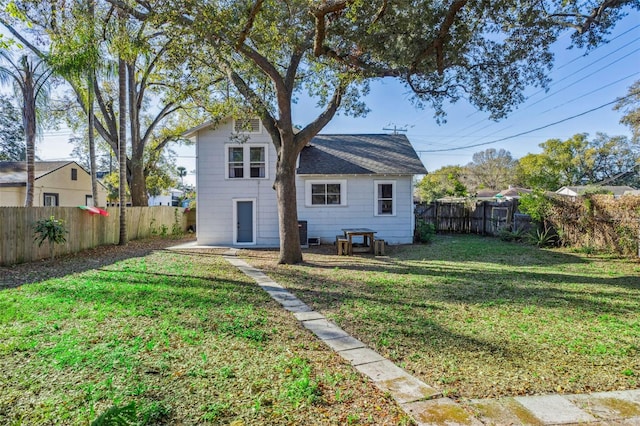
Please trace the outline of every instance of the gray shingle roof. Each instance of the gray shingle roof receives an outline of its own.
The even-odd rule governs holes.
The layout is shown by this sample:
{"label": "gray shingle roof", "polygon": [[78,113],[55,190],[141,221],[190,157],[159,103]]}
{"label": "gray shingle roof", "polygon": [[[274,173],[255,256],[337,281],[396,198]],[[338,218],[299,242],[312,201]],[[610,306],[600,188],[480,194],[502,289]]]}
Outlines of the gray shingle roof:
{"label": "gray shingle roof", "polygon": [[[0,162],[0,183],[4,186],[22,186],[26,185],[27,177],[26,162]],[[72,161],[35,161],[35,180],[53,171],[72,163]]]}
{"label": "gray shingle roof", "polygon": [[300,163],[296,173],[300,175],[334,175],[343,174],[347,175],[360,174],[394,174],[398,175],[423,174],[428,173],[409,141],[405,135],[365,134],[357,135],[318,135],[312,139],[309,145],[303,149],[300,155]]}

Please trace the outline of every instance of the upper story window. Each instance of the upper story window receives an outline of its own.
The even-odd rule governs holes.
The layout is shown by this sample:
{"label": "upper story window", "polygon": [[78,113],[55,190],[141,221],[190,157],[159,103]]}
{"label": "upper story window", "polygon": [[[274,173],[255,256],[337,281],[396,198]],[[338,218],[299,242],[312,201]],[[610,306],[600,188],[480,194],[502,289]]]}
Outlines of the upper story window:
{"label": "upper story window", "polygon": [[231,179],[242,178],[267,178],[267,149],[266,145],[243,144],[239,145],[228,146],[226,155],[227,169],[227,177]]}
{"label": "upper story window", "polygon": [[266,165],[265,160],[265,147],[250,147],[250,178],[264,178],[265,176]]}
{"label": "upper story window", "polygon": [[230,178],[244,178],[244,162],[243,160],[244,156],[244,151],[242,147],[230,147],[228,153],[228,163],[229,167],[228,176]]}
{"label": "upper story window", "polygon": [[346,180],[333,180],[329,181],[305,181],[305,202],[307,206],[342,206],[346,205]]}
{"label": "upper story window", "polygon": [[234,120],[234,131],[237,133],[252,133],[254,134],[261,133],[261,122],[259,118],[251,118],[247,119],[242,119]]}
{"label": "upper story window", "polygon": [[375,216],[394,216],[396,213],[396,188],[395,181],[374,181],[375,200],[374,213]]}
{"label": "upper story window", "polygon": [[76,168],[71,168],[71,180],[76,181],[78,180],[78,169]]}

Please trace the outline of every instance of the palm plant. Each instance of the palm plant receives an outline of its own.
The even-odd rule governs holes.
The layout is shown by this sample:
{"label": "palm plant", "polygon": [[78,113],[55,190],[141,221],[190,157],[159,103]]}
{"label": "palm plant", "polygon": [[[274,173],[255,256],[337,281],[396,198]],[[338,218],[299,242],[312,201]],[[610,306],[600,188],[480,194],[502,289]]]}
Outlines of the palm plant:
{"label": "palm plant", "polygon": [[0,82],[5,84],[12,80],[17,94],[21,99],[22,114],[26,145],[27,183],[25,202],[26,207],[33,207],[35,172],[35,145],[37,129],[40,122],[38,118],[39,114],[46,106],[50,87],[49,82],[52,72],[43,59],[34,58],[26,54],[21,55],[16,62],[9,51],[1,50],[0,55]]}

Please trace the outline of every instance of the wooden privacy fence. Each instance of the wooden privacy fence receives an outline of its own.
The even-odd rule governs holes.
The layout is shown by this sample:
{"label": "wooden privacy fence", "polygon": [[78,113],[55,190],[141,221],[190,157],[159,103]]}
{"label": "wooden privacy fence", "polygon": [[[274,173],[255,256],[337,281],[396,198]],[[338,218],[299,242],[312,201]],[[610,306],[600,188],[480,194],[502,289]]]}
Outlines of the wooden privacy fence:
{"label": "wooden privacy fence", "polygon": [[[0,266],[37,260],[49,257],[49,243],[45,241],[40,248],[34,240],[34,224],[41,219],[46,219],[52,216],[63,221],[68,231],[66,243],[58,245],[55,249],[56,256],[68,253],[72,253],[102,245],[117,244],[119,240],[119,207],[107,207],[109,216],[95,215],[75,207],[0,207]],[[164,206],[155,207],[126,207],[127,236],[130,241],[164,233],[171,234],[174,229],[184,232],[193,213],[186,214],[183,208]]]}
{"label": "wooden privacy fence", "polygon": [[521,224],[514,224],[514,214],[517,210],[517,200],[493,201],[478,201],[462,200],[460,201],[436,201],[426,204],[419,204],[416,208],[416,219],[421,219],[434,225],[436,232],[485,234],[494,235],[498,234],[501,229],[510,229],[513,225],[520,226],[528,226],[528,222],[520,217]]}

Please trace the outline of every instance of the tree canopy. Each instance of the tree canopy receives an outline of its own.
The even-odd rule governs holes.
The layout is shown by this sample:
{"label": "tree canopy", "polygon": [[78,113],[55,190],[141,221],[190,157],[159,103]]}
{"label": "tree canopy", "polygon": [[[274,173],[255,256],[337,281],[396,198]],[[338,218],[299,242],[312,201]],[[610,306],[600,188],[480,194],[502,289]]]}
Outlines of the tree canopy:
{"label": "tree canopy", "polygon": [[504,149],[499,149],[489,148],[484,151],[473,153],[472,162],[467,165],[469,172],[470,185],[474,190],[481,189],[485,189],[502,190],[515,183],[515,169],[517,162],[512,156],[510,152]]}
{"label": "tree canopy", "polygon": [[465,178],[468,170],[461,166],[444,166],[424,176],[420,182],[416,186],[419,198],[422,201],[430,202],[439,198],[446,197],[462,197],[468,195],[468,190],[464,183]]}
{"label": "tree canopy", "polygon": [[605,185],[620,184],[637,185],[639,182],[636,170],[640,160],[640,148],[623,136],[609,136],[600,132],[590,141],[587,134],[582,133],[564,141],[557,139],[550,139],[539,145],[543,151],[538,154],[529,154],[518,161],[518,179],[520,184],[524,186],[549,190],[557,190],[560,186],[571,185],[605,184]]}

